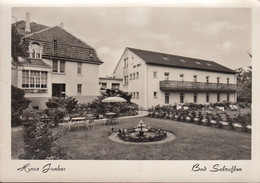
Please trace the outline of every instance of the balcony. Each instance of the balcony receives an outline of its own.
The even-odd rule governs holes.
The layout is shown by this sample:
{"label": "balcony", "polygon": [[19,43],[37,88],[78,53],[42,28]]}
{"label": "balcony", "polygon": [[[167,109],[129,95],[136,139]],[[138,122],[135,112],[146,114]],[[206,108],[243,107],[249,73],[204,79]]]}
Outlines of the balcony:
{"label": "balcony", "polygon": [[160,89],[163,91],[190,91],[195,92],[193,91],[200,92],[235,92],[237,88],[238,87],[234,84],[228,84],[218,83],[220,84],[214,83],[196,82],[181,81],[167,80],[163,80],[165,81],[160,81]]}

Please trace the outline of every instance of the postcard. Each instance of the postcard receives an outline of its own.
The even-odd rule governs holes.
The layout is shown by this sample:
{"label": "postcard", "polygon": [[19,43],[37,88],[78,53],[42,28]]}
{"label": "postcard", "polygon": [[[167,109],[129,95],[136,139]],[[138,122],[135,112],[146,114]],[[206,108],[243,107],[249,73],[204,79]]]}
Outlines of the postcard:
{"label": "postcard", "polygon": [[259,89],[259,44],[260,14],[259,1],[200,1],[196,0],[187,2],[173,1],[139,1],[95,1],[72,1],[64,2],[58,1],[34,2],[25,0],[20,2],[1,1],[1,94],[1,147],[0,180],[4,182],[71,182],[221,182],[260,182],[259,170],[260,166],[260,148],[258,115]]}

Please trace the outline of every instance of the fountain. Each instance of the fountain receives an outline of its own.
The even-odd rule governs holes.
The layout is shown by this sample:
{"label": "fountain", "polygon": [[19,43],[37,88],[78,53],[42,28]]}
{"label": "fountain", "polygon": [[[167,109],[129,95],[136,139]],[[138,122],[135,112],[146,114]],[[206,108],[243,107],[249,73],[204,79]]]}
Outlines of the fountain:
{"label": "fountain", "polygon": [[167,136],[167,132],[163,130],[154,128],[146,127],[145,123],[141,120],[138,124],[137,127],[135,127],[131,129],[120,129],[117,134],[118,138],[124,141],[133,142],[148,142],[159,141],[165,139]]}

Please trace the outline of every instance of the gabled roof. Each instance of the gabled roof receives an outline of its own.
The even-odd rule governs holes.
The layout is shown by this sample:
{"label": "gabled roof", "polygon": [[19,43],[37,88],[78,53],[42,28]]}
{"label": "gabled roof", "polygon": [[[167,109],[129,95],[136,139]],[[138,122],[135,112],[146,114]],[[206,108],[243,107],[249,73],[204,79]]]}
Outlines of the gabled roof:
{"label": "gabled roof", "polygon": [[12,24],[13,25],[17,26],[18,30],[17,28],[19,34],[23,36],[36,32],[40,31],[44,29],[49,28],[48,26],[42,25],[34,22],[30,22],[30,26],[31,32],[27,32],[25,31],[26,23],[26,22],[22,20],[23,21],[19,21]]}
{"label": "gabled roof", "polygon": [[216,62],[199,59],[186,57],[174,55],[163,53],[156,52],[131,48],[126,48],[128,49],[134,53],[146,62],[146,63],[151,64],[163,66],[177,67],[182,68],[194,69],[201,70],[212,71],[217,72],[230,73],[234,74],[236,72],[235,71],[217,63]]}
{"label": "gabled roof", "polygon": [[[63,29],[58,26],[50,27],[39,24],[34,23],[30,23],[31,32],[25,32],[25,21],[21,21],[14,23],[18,29],[18,33],[22,35],[27,43],[31,41],[37,41],[41,43],[43,47],[43,57],[48,58],[67,59],[73,61],[79,61],[100,64],[104,63],[98,58],[96,51],[93,48]],[[58,51],[54,52],[54,40],[57,40],[57,50]]]}
{"label": "gabled roof", "polygon": [[60,26],[54,26],[56,27],[51,27],[41,30],[40,31],[31,33],[32,34],[25,35],[25,39],[26,38],[37,40],[43,40],[47,42],[53,42],[54,39],[57,40],[58,44],[62,44],[79,47],[91,49],[93,49],[93,48],[82,41],[71,34],[65,30],[59,27]]}

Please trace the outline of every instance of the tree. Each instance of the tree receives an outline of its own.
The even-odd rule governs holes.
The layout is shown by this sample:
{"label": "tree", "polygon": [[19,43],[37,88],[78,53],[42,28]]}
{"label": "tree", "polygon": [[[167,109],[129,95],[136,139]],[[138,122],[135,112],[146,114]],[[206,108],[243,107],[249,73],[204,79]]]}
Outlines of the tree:
{"label": "tree", "polygon": [[50,124],[45,122],[40,121],[42,115],[39,111],[31,110],[26,109],[23,113],[22,115],[23,135],[24,142],[25,144],[24,149],[24,153],[19,156],[20,159],[59,159],[64,158],[65,153],[64,152],[64,151],[56,142],[59,137],[61,137],[61,134],[53,134],[50,129]]}
{"label": "tree", "polygon": [[12,126],[17,126],[21,124],[21,120],[20,117],[23,112],[24,109],[26,109],[31,101],[30,100],[25,98],[24,96],[25,94],[23,90],[16,87],[12,86],[11,91],[11,120]]}
{"label": "tree", "polygon": [[237,85],[237,101],[240,102],[246,102],[251,103],[252,101],[251,96],[252,98],[252,66],[248,66],[248,68],[246,69],[240,68],[236,69]]}
{"label": "tree", "polygon": [[12,25],[11,34],[12,34],[11,37],[11,55],[13,60],[13,64],[16,65],[21,65],[21,64],[18,59],[18,57],[24,55],[26,52],[27,51],[25,45],[22,44],[23,41],[22,36],[23,35],[19,34],[18,28],[16,24],[14,24]]}

